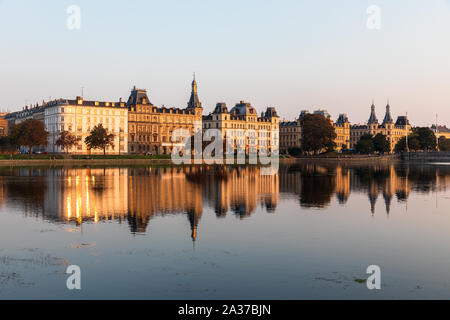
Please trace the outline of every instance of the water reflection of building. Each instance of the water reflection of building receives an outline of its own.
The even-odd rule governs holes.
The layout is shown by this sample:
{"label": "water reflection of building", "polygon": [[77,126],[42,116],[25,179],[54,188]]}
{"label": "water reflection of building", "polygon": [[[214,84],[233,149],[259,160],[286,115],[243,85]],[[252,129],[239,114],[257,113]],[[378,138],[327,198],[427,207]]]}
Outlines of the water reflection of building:
{"label": "water reflection of building", "polygon": [[299,165],[283,168],[280,172],[280,192],[298,195],[301,207],[315,207],[322,208],[328,206],[331,202],[334,194],[340,204],[345,204],[350,196],[351,192],[365,192],[368,196],[371,212],[374,213],[376,202],[380,195],[383,197],[387,213],[390,212],[391,203],[394,196],[400,201],[405,200],[409,195],[411,191],[411,179],[408,180],[408,176],[413,176],[409,170],[397,165],[391,164],[368,165],[345,165],[330,163],[319,164],[317,163],[304,163]]}
{"label": "water reflection of building", "polygon": [[278,203],[279,185],[279,178],[278,174],[270,175],[262,175],[259,167],[243,167],[241,168],[227,168],[220,172],[206,169],[203,173],[205,177],[203,190],[205,198],[214,209],[218,217],[223,217],[227,212],[231,210],[238,216],[242,218],[248,216],[256,210],[259,203],[263,206],[270,212],[274,211]]}
{"label": "water reflection of building", "polygon": [[56,220],[76,221],[78,223],[85,221],[113,220],[118,219],[121,221],[126,217],[128,204],[128,191],[127,169],[121,168],[103,168],[99,169],[82,168],[78,169],[71,169],[51,170],[47,172],[48,176],[48,191],[45,196],[44,209],[48,218],[52,217]]}
{"label": "water reflection of building", "polygon": [[195,167],[177,168],[152,168],[148,167],[144,168],[129,169],[129,190],[128,188],[129,221],[134,231],[141,232],[146,230],[149,220],[154,216],[158,214],[162,215],[180,213],[187,213],[191,225],[193,235],[191,236],[196,237],[196,230],[198,222],[202,214],[202,187],[186,179],[186,175],[199,170]]}
{"label": "water reflection of building", "polygon": [[388,214],[395,198],[400,202],[406,201],[411,193],[424,193],[445,191],[450,184],[450,166],[412,166],[401,164],[346,165],[334,163],[310,163],[306,162],[290,166],[281,166],[278,175],[261,175],[261,169],[255,166],[240,167],[196,166],[161,168],[150,167],[134,168],[62,168],[56,169],[34,168],[0,168],[0,205],[18,207],[25,215],[38,216],[53,222],[94,223],[113,220],[128,224],[131,231],[135,233],[148,231],[151,218],[172,214],[185,215],[190,228],[190,234],[193,240],[197,238],[204,205],[213,208],[218,217],[223,217],[230,211],[240,218],[249,217],[260,206],[273,213],[280,200],[279,195],[283,197],[295,197],[303,208],[325,208],[335,201],[340,204],[346,204],[351,193],[364,194],[367,198],[368,207],[374,214],[377,201],[383,199],[385,209]]}

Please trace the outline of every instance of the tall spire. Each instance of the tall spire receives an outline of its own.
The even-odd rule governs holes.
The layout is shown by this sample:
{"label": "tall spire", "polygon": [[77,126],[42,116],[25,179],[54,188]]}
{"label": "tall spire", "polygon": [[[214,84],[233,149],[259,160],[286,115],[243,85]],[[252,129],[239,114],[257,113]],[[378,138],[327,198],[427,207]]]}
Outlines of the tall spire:
{"label": "tall spire", "polygon": [[201,108],[201,104],[198,97],[197,90],[197,84],[195,78],[195,71],[193,74],[192,89],[190,99],[188,103],[188,108]]}
{"label": "tall spire", "polygon": [[393,123],[393,121],[390,111],[389,99],[386,106],[386,112],[383,122],[383,124],[389,124]]}
{"label": "tall spire", "polygon": [[368,124],[374,124],[378,123],[378,120],[375,113],[375,106],[373,102],[372,103],[371,108],[371,112],[368,122]]}

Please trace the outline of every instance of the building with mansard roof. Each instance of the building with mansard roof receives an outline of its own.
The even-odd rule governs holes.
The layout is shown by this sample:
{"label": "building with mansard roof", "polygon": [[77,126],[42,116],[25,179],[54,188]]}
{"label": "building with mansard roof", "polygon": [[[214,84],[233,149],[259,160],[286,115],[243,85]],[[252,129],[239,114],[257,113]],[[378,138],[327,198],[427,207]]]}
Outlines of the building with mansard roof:
{"label": "building with mansard roof", "polygon": [[256,110],[251,104],[244,101],[239,101],[229,112],[225,103],[218,103],[212,113],[203,117],[203,129],[206,134],[208,129],[217,129],[221,131],[223,141],[227,141],[236,151],[239,147],[244,148],[246,153],[259,151],[268,152],[278,151],[279,147],[279,117],[274,107],[268,107],[259,117]]}
{"label": "building with mansard roof", "polygon": [[198,97],[197,88],[197,84],[194,77],[192,84],[192,89],[190,98],[186,108],[166,107],[157,107],[152,104],[149,99],[146,90],[142,89],[133,88],[127,103],[128,109],[129,143],[128,152],[134,154],[170,154],[176,143],[172,141],[172,134],[175,129],[185,129],[192,135],[197,131],[201,131],[202,114],[203,110]]}
{"label": "building with mansard roof", "polygon": [[395,123],[391,115],[391,108],[389,104],[387,104],[384,118],[382,124],[379,123],[377,118],[374,104],[372,102],[371,111],[367,124],[362,125],[358,124],[350,126],[350,148],[354,149],[357,143],[363,135],[368,134],[374,136],[380,133],[386,136],[390,144],[390,151],[393,152],[397,143],[410,132],[412,128],[406,116],[398,116],[398,117]]}

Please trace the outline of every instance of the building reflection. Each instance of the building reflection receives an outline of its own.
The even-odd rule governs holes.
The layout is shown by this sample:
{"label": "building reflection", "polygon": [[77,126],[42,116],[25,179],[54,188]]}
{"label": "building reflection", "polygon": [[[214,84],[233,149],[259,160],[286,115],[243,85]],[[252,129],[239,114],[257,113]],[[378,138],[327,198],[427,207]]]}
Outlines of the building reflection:
{"label": "building reflection", "polygon": [[262,175],[258,166],[236,167],[207,166],[114,168],[0,168],[0,206],[5,205],[19,207],[26,216],[42,217],[50,222],[83,224],[113,221],[127,224],[133,234],[149,231],[152,218],[157,216],[174,215],[185,215],[190,228],[189,232],[193,242],[197,237],[204,208],[211,208],[218,218],[225,218],[229,213],[243,220],[259,210],[274,213],[282,198],[296,198],[301,208],[326,208],[334,204],[345,205],[352,193],[367,195],[368,212],[375,213],[375,205],[380,200],[384,202],[385,212],[389,215],[393,201],[405,202],[412,193],[426,193],[444,191],[450,186],[450,166],[414,166],[384,163],[368,165],[305,162],[288,166],[281,166],[277,175]]}

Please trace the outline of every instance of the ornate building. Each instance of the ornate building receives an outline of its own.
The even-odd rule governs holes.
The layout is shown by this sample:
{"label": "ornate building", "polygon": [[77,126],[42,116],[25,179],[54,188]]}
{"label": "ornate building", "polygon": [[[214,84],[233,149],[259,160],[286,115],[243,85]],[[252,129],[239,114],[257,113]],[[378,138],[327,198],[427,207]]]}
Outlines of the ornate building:
{"label": "ornate building", "polygon": [[133,88],[127,103],[128,107],[129,143],[128,153],[170,154],[175,143],[171,139],[173,131],[177,129],[187,129],[192,136],[197,130],[201,130],[202,112],[203,110],[197,94],[197,84],[194,77],[192,84],[192,90],[190,99],[186,109],[176,108],[156,107],[149,100],[146,90]]}
{"label": "ornate building", "polygon": [[222,134],[222,139],[225,141],[231,137],[233,140],[233,147],[236,151],[238,145],[245,146],[246,154],[250,151],[254,152],[266,150],[269,152],[279,149],[279,118],[274,107],[268,107],[265,112],[262,112],[259,118],[256,111],[250,103],[241,101],[229,111],[225,103],[217,103],[216,107],[213,112],[206,116],[203,116],[203,130],[214,129],[219,129]]}
{"label": "ornate building", "polygon": [[333,125],[335,129],[336,137],[335,141],[336,147],[335,147],[338,152],[341,152],[342,150],[346,150],[350,149],[350,123],[346,114],[340,114],[337,120]]}
{"label": "ornate building", "polygon": [[354,125],[350,127],[350,148],[354,149],[357,143],[360,139],[362,135],[367,134],[374,136],[379,133],[385,135],[390,144],[391,152],[393,151],[397,143],[411,131],[411,126],[406,116],[399,116],[394,124],[394,122],[390,110],[389,102],[386,107],[386,112],[382,124],[379,124],[375,111],[375,105],[372,103],[371,112],[367,124],[363,125]]}

